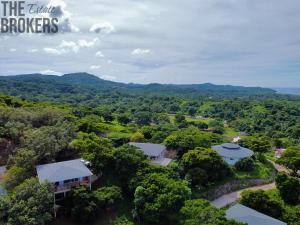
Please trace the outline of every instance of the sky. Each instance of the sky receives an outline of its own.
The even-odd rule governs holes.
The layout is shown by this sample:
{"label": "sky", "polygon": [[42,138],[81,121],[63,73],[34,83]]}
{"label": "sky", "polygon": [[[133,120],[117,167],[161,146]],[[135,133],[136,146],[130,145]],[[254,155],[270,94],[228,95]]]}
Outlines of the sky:
{"label": "sky", "polygon": [[[57,10],[55,15],[45,15],[59,17],[60,32],[56,34],[20,34],[8,35],[0,34],[0,75],[9,75],[35,73],[57,75],[76,72],[87,72],[108,80],[129,83],[171,83],[180,84],[203,83],[225,84],[249,86],[278,87],[300,87],[300,0],[184,0],[71,0],[38,0],[37,4],[55,6]],[[33,3],[27,0],[26,3]]]}

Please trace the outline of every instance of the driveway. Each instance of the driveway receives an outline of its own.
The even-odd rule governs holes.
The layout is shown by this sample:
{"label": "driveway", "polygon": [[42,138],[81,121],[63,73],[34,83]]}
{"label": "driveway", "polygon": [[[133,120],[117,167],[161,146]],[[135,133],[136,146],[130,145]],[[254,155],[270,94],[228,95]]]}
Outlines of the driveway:
{"label": "driveway", "polygon": [[227,194],[224,195],[218,198],[211,202],[215,207],[220,208],[224,207],[235,202],[241,197],[241,193],[246,190],[258,190],[260,189],[265,190],[274,189],[276,186],[274,181],[273,183],[247,188],[240,190]]}
{"label": "driveway", "polygon": [[[227,194],[224,195],[212,201],[211,204],[218,208],[221,208],[226,206],[235,202],[241,197],[241,193],[246,190],[257,190],[261,189],[264,190],[268,190],[276,188],[276,185],[274,181],[273,183],[262,185],[257,186],[243,189]],[[274,162],[269,160],[274,166],[275,168],[278,172],[282,172],[289,173],[289,171],[284,167]]]}

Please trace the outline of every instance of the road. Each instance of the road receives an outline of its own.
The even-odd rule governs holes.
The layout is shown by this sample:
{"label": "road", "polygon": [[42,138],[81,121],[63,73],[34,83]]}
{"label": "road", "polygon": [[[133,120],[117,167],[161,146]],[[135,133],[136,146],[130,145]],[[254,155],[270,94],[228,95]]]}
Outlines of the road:
{"label": "road", "polygon": [[273,189],[276,187],[275,182],[269,184],[252,187],[243,189],[227,194],[224,195],[218,198],[211,202],[215,207],[220,208],[224,207],[235,202],[241,197],[241,193],[246,190],[256,190],[260,189],[265,190]]}
{"label": "road", "polygon": [[[276,188],[275,182],[272,183],[263,185],[261,185],[243,189],[233,192],[224,195],[216,199],[211,202],[215,207],[220,208],[224,207],[235,202],[241,197],[241,193],[246,190],[260,190],[258,189],[267,190]],[[278,172],[282,172],[289,173],[289,171],[284,167],[275,163],[276,162],[270,161],[274,166],[274,167]]]}

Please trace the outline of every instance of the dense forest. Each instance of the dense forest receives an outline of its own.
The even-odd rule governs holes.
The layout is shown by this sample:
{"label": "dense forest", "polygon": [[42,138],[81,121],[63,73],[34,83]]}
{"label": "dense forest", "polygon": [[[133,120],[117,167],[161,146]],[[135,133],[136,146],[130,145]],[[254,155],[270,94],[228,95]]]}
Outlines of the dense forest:
{"label": "dense forest", "polygon": [[[6,165],[7,171],[0,180],[8,194],[0,198],[0,219],[6,224],[64,224],[65,220],[73,224],[100,222],[95,224],[134,225],[160,224],[165,225],[196,225],[200,224],[233,225],[243,224],[235,221],[226,219],[224,210],[215,208],[205,199],[207,191],[230,180],[255,178],[268,179],[275,170],[268,160],[275,148],[287,148],[286,152],[278,162],[291,170],[292,177],[279,173],[276,178],[277,189],[269,191],[244,193],[241,202],[250,207],[293,225],[299,225],[300,184],[295,175],[300,166],[300,96],[280,95],[271,89],[213,85],[209,84],[195,85],[125,84],[102,80],[92,75],[82,73],[61,76],[27,75],[0,77],[0,124],[0,165]],[[58,219],[53,219],[53,199],[50,183],[40,184],[36,178],[36,165],[67,160],[83,158],[91,162],[93,173],[102,175],[90,191],[84,187],[75,188],[60,206]],[[226,164],[218,154],[211,149],[212,145],[230,142],[237,136],[242,137],[238,144],[252,149],[255,153],[252,158],[233,167]],[[142,151],[128,144],[130,141],[163,144],[167,147],[172,163],[165,167],[152,165]]]}

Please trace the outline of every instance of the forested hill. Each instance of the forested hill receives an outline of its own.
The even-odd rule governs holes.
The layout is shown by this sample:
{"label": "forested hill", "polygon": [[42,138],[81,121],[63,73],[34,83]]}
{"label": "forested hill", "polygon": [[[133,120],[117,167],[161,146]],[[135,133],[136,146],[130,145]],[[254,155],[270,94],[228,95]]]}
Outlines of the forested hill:
{"label": "forested hill", "polygon": [[42,96],[44,100],[52,100],[57,96],[62,97],[62,95],[75,95],[79,94],[88,95],[94,95],[99,92],[108,91],[123,92],[131,94],[153,93],[158,94],[184,95],[195,96],[228,97],[245,97],[257,95],[269,95],[275,94],[274,90],[266,88],[254,87],[246,87],[226,85],[200,84],[181,85],[167,84],[149,84],[145,85],[139,84],[128,84],[109,81],[98,78],[100,77],[85,73],[74,73],[72,74],[66,74],[62,76],[58,76],[35,74],[8,76],[0,76],[0,91],[10,95],[33,99]]}

